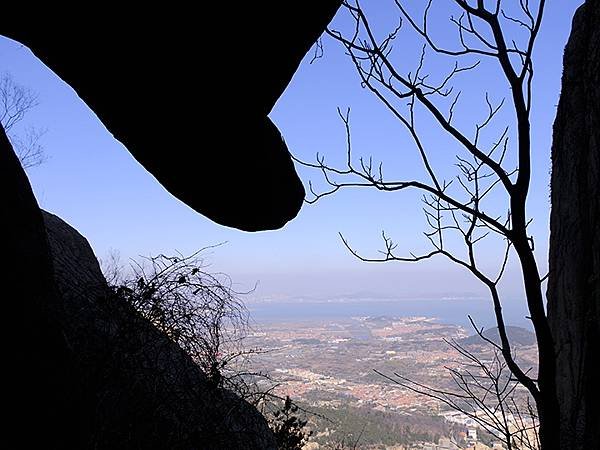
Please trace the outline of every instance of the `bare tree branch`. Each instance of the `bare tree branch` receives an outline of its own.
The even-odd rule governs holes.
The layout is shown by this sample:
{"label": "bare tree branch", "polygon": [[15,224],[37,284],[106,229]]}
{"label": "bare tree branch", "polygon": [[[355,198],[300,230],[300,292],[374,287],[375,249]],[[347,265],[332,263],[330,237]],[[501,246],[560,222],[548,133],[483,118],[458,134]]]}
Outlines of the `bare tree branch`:
{"label": "bare tree branch", "polygon": [[46,131],[36,129],[32,127],[26,128],[23,135],[15,134],[10,131],[39,103],[37,94],[25,87],[15,82],[10,74],[6,73],[0,77],[0,125],[5,129],[19,159],[24,169],[26,169],[40,165],[48,159],[40,142]]}
{"label": "bare tree branch", "polygon": [[[372,157],[353,159],[349,115],[338,112],[344,124],[346,135],[346,163],[343,168],[327,164],[324,156],[317,154],[316,162],[295,161],[320,172],[327,187],[322,191],[309,184],[312,203],[347,187],[371,187],[388,193],[413,188],[423,191],[423,209],[428,228],[423,234],[433,250],[419,254],[397,255],[395,243],[383,232],[384,247],[378,257],[366,257],[351,246],[345,236],[340,234],[343,243],[351,254],[363,261],[376,262],[394,261],[415,262],[441,255],[469,271],[488,288],[500,337],[497,349],[516,381],[527,389],[535,401],[540,417],[540,441],[551,445],[553,429],[557,428],[558,407],[555,390],[555,355],[541,290],[542,281],[533,252],[533,236],[528,235],[527,199],[531,174],[531,148],[530,119],[534,45],[540,26],[546,1],[539,0],[535,14],[529,0],[519,0],[517,11],[506,12],[499,0],[495,2],[456,0],[450,2],[459,13],[450,15],[450,25],[456,27],[458,44],[453,47],[450,43],[438,44],[429,25],[429,17],[436,4],[431,0],[423,3],[423,18],[416,19],[403,0],[394,0],[400,15],[398,26],[381,39],[377,37],[359,1],[346,0],[342,4],[351,21],[350,33],[329,29],[326,34],[342,45],[354,65],[362,86],[374,94],[408,132],[429,180],[409,179],[392,180],[384,176],[383,162],[374,162]],[[519,366],[514,357],[506,331],[498,285],[504,274],[512,251],[518,256],[528,308],[538,344],[539,372],[535,379]],[[508,126],[501,126],[490,146],[483,144],[488,138],[488,132],[506,113],[499,114],[507,102],[504,98],[495,99],[486,91],[481,101],[487,111],[481,121],[475,123],[474,137],[469,138],[456,121],[461,94],[468,86],[454,94],[456,80],[481,67],[479,61],[472,58],[484,58],[496,64],[510,94],[516,127],[511,135]],[[433,121],[452,143],[459,145],[468,155],[456,154],[458,175],[449,182],[438,176],[432,155],[438,149],[427,148],[418,121],[421,111]],[[424,43],[413,70],[403,75],[393,61],[393,45],[405,21]],[[504,247],[496,274],[488,275],[478,266],[477,246],[490,235],[502,240]],[[426,71],[428,54],[453,60],[451,68],[435,82]],[[506,201],[505,214],[497,216],[489,212],[490,193],[501,191]],[[464,254],[455,253],[454,242],[445,235],[457,236],[464,244]],[[504,168],[505,160],[517,160],[516,167]],[[506,31],[519,29],[519,37],[507,36]]]}

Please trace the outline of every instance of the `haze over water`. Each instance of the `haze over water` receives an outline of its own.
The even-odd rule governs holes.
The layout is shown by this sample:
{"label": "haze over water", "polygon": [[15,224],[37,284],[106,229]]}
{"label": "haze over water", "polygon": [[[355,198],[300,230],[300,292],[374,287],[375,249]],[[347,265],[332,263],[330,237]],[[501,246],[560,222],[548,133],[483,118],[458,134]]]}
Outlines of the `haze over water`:
{"label": "haze over water", "polygon": [[[495,326],[491,300],[483,298],[401,299],[338,298],[327,300],[298,298],[281,301],[274,301],[249,302],[247,306],[250,312],[251,319],[258,324],[265,323],[313,321],[332,321],[367,316],[375,317],[379,316],[396,317],[421,316],[433,318],[442,323],[459,325],[472,330],[468,317],[470,313],[478,326],[487,328]],[[511,300],[503,310],[506,323],[510,325],[531,328],[529,320],[524,317],[527,315],[524,304]]]}

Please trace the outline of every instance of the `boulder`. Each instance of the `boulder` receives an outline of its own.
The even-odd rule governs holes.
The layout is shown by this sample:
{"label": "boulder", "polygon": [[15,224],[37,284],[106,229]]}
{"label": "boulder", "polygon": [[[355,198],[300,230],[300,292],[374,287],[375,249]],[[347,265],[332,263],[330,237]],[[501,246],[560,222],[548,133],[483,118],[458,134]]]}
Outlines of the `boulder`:
{"label": "boulder", "polygon": [[92,250],[85,238],[73,228],[56,216],[44,211],[42,215],[47,233],[57,290],[63,305],[58,321],[82,376],[81,382],[89,392],[81,406],[83,416],[87,418],[90,434],[86,448],[103,449],[264,449],[275,448],[274,439],[265,420],[256,409],[232,393],[213,386],[199,368],[181,348],[126,304],[109,289]]}

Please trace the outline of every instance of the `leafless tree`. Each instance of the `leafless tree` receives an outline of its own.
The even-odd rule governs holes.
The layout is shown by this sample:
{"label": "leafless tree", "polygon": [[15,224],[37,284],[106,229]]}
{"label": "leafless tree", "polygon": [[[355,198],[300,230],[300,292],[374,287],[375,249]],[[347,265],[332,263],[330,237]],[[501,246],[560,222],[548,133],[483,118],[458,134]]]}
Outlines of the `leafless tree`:
{"label": "leafless tree", "polygon": [[[505,445],[508,450],[536,450],[540,449],[538,431],[538,417],[530,401],[530,395],[515,378],[508,369],[506,363],[497,348],[493,348],[491,358],[485,357],[470,350],[456,341],[445,341],[459,356],[456,366],[446,366],[452,386],[448,388],[435,387],[419,382],[397,373],[392,376],[375,370],[382,377],[413,392],[433,399],[473,420],[479,426]],[[482,339],[489,340],[483,334],[479,333]]]}
{"label": "leafless tree", "polygon": [[[250,330],[248,314],[241,297],[245,292],[239,292],[233,289],[231,280],[226,274],[209,272],[203,256],[208,247],[187,256],[179,254],[172,256],[161,254],[132,262],[129,272],[120,262],[118,252],[111,252],[102,265],[104,275],[115,296],[114,301],[129,305],[161,332],[179,345],[198,365],[214,387],[221,387],[233,392],[256,407],[281,439],[292,438],[296,435],[308,439],[309,435],[304,428],[307,422],[300,416],[310,414],[320,416],[302,407],[289,398],[278,395],[277,390],[280,384],[272,379],[268,373],[255,369],[253,357],[266,351],[245,346],[245,338]],[[123,330],[121,339],[135,340],[133,336],[127,336],[128,330]],[[287,429],[288,421],[293,421],[294,425]],[[283,410],[285,414],[284,424],[281,420]],[[153,346],[152,341],[144,344]]]}
{"label": "leafless tree", "polygon": [[247,369],[249,357],[261,350],[247,349],[242,345],[248,330],[248,314],[238,292],[232,288],[231,280],[225,275],[209,273],[201,256],[203,249],[189,256],[167,256],[162,254],[132,263],[130,273],[126,275],[113,256],[104,270],[119,300],[124,300],[146,319],[180,346],[196,362],[215,385],[226,387],[247,398],[255,394],[249,383],[252,376],[263,375]]}
{"label": "leafless tree", "polygon": [[[245,339],[250,331],[248,312],[242,300],[242,295],[249,292],[239,292],[233,289],[231,280],[226,274],[209,272],[203,256],[208,247],[187,256],[179,254],[175,256],[159,255],[132,261],[129,271],[121,262],[118,252],[111,252],[102,265],[105,277],[115,294],[116,300],[125,302],[183,349],[199,366],[214,386],[226,388],[252,404],[268,418],[286,402],[286,398],[277,393],[278,383],[266,372],[255,369],[254,357],[268,351],[258,348],[246,347]],[[305,413],[312,413],[290,400],[294,407]]]}
{"label": "leafless tree", "polygon": [[[321,191],[309,183],[309,204],[347,187],[369,187],[390,193],[411,188],[423,191],[424,213],[430,228],[425,235],[432,247],[430,251],[419,254],[398,255],[396,243],[383,232],[384,247],[379,258],[368,257],[354,249],[342,234],[342,241],[351,253],[363,261],[382,262],[392,261],[417,262],[441,255],[472,273],[489,290],[501,343],[495,344],[512,376],[531,393],[539,416],[541,449],[558,449],[559,418],[556,391],[554,346],[544,307],[542,287],[545,277],[541,276],[534,254],[534,240],[527,231],[531,220],[525,212],[531,177],[531,150],[530,115],[532,99],[533,49],[541,25],[545,1],[518,0],[513,2],[475,0],[417,1],[422,8],[418,13],[403,0],[393,0],[398,16],[398,26],[387,33],[374,29],[367,13],[358,1],[343,1],[342,8],[352,24],[347,30],[328,29],[327,34],[343,46],[355,67],[363,87],[371,92],[406,129],[422,162],[426,179],[391,179],[384,175],[383,164],[367,158],[353,156],[349,111],[338,111],[346,132],[346,160],[343,166],[331,165],[318,153],[315,162],[296,161],[321,172],[327,187]],[[506,330],[498,284],[504,275],[509,256],[513,251],[518,256],[527,305],[537,339],[539,367],[536,378],[517,365]],[[456,89],[458,79],[485,67],[493,67],[504,82],[490,85],[479,101],[486,113],[472,125],[473,133],[465,132],[465,117],[473,117],[474,110],[460,112],[462,98],[467,94],[473,95],[474,85],[462,84],[462,91]],[[447,179],[441,178],[434,158],[436,151],[428,143],[423,130],[434,123],[449,142],[437,152],[448,152],[447,148],[456,148],[457,175]],[[477,261],[479,245],[485,239],[497,239],[505,245],[495,274],[488,274]],[[400,59],[392,46],[405,31],[422,41],[422,50],[408,73],[399,67],[407,62],[405,52]],[[439,42],[439,20],[433,28],[430,18],[439,4],[447,5],[450,25],[455,28],[455,42]],[[434,57],[437,72],[443,64],[448,64],[448,72],[433,74],[426,73],[430,57]],[[502,213],[496,213],[499,195],[503,197]],[[496,125],[510,107],[503,125]],[[504,90],[508,98],[493,99]]]}
{"label": "leafless tree", "polygon": [[25,169],[37,166],[46,161],[47,157],[40,142],[41,137],[45,134],[45,131],[32,127],[26,127],[23,133],[15,134],[11,131],[34,107],[38,105],[38,95],[29,89],[15,82],[10,74],[6,73],[0,77],[0,123],[5,129],[19,159]]}

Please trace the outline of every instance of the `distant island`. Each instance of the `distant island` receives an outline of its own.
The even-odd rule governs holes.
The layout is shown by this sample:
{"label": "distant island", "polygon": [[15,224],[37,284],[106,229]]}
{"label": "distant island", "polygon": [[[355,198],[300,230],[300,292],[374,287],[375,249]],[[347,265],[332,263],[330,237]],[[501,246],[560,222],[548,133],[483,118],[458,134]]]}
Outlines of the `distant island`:
{"label": "distant island", "polygon": [[[511,345],[520,346],[530,346],[536,344],[535,334],[525,328],[514,326],[507,326],[506,329],[509,340]],[[487,344],[482,337],[477,334],[465,338],[461,339],[457,342],[464,346],[479,345]],[[498,329],[499,328],[495,327],[484,330],[482,334],[493,342],[500,345],[500,339]]]}

